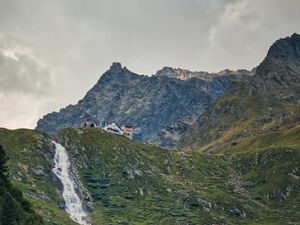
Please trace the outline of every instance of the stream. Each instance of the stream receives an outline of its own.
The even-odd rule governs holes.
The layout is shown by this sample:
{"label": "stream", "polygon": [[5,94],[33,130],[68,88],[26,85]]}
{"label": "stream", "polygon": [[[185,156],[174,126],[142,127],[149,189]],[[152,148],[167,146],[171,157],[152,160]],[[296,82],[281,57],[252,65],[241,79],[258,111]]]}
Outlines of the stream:
{"label": "stream", "polygon": [[86,211],[84,210],[83,205],[81,200],[76,192],[76,185],[75,181],[76,179],[74,175],[71,171],[71,166],[67,151],[62,145],[53,141],[53,143],[55,146],[55,155],[54,160],[55,166],[53,169],[53,171],[61,181],[63,185],[63,197],[65,201],[65,209],[68,214],[72,220],[81,225],[89,225],[85,219],[88,215]]}

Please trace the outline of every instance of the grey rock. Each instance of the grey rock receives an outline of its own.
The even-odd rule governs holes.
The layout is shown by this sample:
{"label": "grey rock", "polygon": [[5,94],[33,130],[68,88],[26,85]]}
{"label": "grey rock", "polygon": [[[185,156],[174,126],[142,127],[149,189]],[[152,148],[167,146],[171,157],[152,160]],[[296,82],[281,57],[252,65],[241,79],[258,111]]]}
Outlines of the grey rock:
{"label": "grey rock", "polygon": [[251,187],[255,185],[252,181],[245,181],[240,184],[244,187]]}
{"label": "grey rock", "polygon": [[39,165],[35,167],[33,167],[31,168],[32,172],[37,175],[40,176],[47,176],[47,175],[44,170],[44,167],[40,165]]}
{"label": "grey rock", "polygon": [[237,208],[233,208],[233,209],[228,210],[233,214],[240,217],[246,217],[246,213],[242,210]]}

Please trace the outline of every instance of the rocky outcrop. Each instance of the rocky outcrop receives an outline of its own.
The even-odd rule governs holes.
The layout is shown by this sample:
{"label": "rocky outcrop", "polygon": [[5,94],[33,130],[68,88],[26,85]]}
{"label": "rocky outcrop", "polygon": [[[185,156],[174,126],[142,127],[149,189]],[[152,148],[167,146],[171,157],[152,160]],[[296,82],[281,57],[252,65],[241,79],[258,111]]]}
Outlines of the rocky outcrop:
{"label": "rocky outcrop", "polygon": [[183,69],[177,68],[177,69],[170,67],[164,67],[156,73],[155,76],[163,76],[176,79],[183,80],[188,80],[192,78],[195,78],[205,80],[209,80],[215,77],[219,77],[231,75],[241,76],[246,75],[254,75],[254,71],[242,70],[237,70],[237,71],[226,69],[216,73],[210,73],[203,71],[191,71]]}
{"label": "rocky outcrop", "polygon": [[[98,125],[114,121],[120,124],[129,123],[135,128],[135,138],[143,141],[153,143],[165,147],[174,147],[178,142],[183,132],[185,132],[188,126],[194,122],[198,115],[229,87],[233,81],[239,79],[244,75],[250,75],[252,72],[244,71],[236,72],[228,70],[221,72],[217,75],[203,72],[190,72],[186,70],[176,69],[163,69],[155,75],[150,77],[136,74],[130,71],[119,63],[113,63],[109,70],[102,75],[97,83],[92,89],[87,92],[86,96],[75,105],[71,105],[56,112],[48,114],[38,121],[36,129],[54,135],[63,128],[68,127],[72,127],[84,121],[94,121]],[[186,78],[181,80],[180,74]]]}

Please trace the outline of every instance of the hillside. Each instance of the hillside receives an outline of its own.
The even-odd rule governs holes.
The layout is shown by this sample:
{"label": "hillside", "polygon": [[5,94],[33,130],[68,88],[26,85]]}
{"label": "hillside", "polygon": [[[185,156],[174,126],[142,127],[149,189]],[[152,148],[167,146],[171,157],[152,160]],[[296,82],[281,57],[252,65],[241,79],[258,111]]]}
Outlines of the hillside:
{"label": "hillside", "polygon": [[[113,63],[110,69],[102,75],[97,83],[92,89],[88,91],[84,98],[75,105],[71,105],[56,112],[48,114],[38,121],[36,129],[52,135],[57,134],[61,128],[72,127],[82,122],[89,121],[94,121],[98,125],[115,121],[121,125],[126,124],[132,125],[135,129],[136,133],[135,138],[147,142],[166,147],[172,147],[176,146],[182,134],[187,128],[210,103],[219,96],[231,85],[233,81],[252,73],[248,71],[232,71],[228,70],[215,74],[211,74],[203,72],[192,72],[185,70],[168,68],[164,68],[155,75],[150,77],[136,74],[123,67],[118,63]],[[180,80],[180,74],[186,78]]]}
{"label": "hillside", "polygon": [[[256,135],[278,130],[283,130],[299,124],[300,120],[300,41],[300,35],[294,34],[290,37],[284,38],[277,41],[271,46],[266,57],[258,67],[254,76],[237,82],[222,96],[216,100],[210,108],[202,114],[183,137],[182,142],[182,146],[191,146],[194,148],[208,144],[218,149],[217,145],[230,141],[239,139],[243,137]],[[216,151],[213,147],[211,151]]]}
{"label": "hillside", "polygon": [[27,224],[38,225],[42,225],[43,221],[41,217],[35,213],[31,206],[29,202],[24,199],[22,192],[11,184],[9,176],[9,171],[7,165],[6,165],[8,158],[5,151],[0,144],[0,224],[11,225],[16,224],[23,225]]}
{"label": "hillside", "polygon": [[50,139],[38,132],[31,130],[24,129],[14,130],[13,131],[1,128],[0,131],[0,143],[6,150],[9,158],[8,165],[11,174],[12,184],[24,193],[24,198],[32,204],[34,210],[43,217],[46,224],[75,225],[75,224],[62,209],[64,206],[64,202],[62,197],[58,191],[59,184],[58,180],[52,171],[53,166],[54,148]]}
{"label": "hillside", "polygon": [[[299,224],[296,222],[300,217],[299,211],[300,203],[300,196],[298,192],[300,185],[299,177],[300,177],[299,167],[300,145],[300,125],[295,126],[295,127],[278,131],[273,131],[258,135],[241,138],[235,141],[215,144],[215,143],[203,146],[200,150],[207,153],[217,152],[217,155],[224,156],[228,159],[235,171],[238,171],[239,175],[242,180],[239,185],[245,188],[252,198],[256,200],[269,203],[269,207],[273,210],[279,207],[278,217],[283,218],[288,218],[295,217],[294,224]],[[287,222],[282,222],[282,224],[290,224]]]}
{"label": "hillside", "polygon": [[[121,136],[114,135],[97,129],[77,129],[63,129],[59,134],[57,140],[65,146],[69,153],[73,170],[89,193],[90,214],[93,224],[214,224],[297,224],[300,218],[299,211],[299,164],[300,160],[299,135],[299,128],[281,133],[273,134],[284,138],[281,144],[266,142],[261,145],[259,140],[267,140],[264,136],[255,140],[249,139],[227,146],[227,155],[219,155],[213,156],[200,154],[194,151],[176,151],[162,149],[154,146],[140,143]],[[47,224],[74,224],[64,211],[64,202],[59,192],[61,188],[60,184],[52,171],[53,165],[53,148],[51,140],[36,131],[28,130],[17,130],[13,131],[2,129],[0,143],[5,146],[10,157],[9,167],[12,172],[13,184],[24,192],[24,197],[32,204],[34,209],[42,216]],[[257,144],[247,152],[241,151],[250,141]]]}
{"label": "hillside", "polygon": [[[78,170],[82,181],[92,196],[94,206],[92,217],[95,224],[239,224],[282,224],[287,223],[296,224],[300,217],[297,209],[300,205],[298,189],[299,185],[298,170],[300,155],[299,146],[292,148],[287,147],[282,151],[275,149],[261,150],[247,154],[222,156],[211,156],[200,154],[196,152],[167,151],[156,147],[135,142],[123,137],[112,135],[103,131],[94,129],[66,129],[59,134],[59,139],[69,151]],[[276,171],[275,175],[272,171]]]}

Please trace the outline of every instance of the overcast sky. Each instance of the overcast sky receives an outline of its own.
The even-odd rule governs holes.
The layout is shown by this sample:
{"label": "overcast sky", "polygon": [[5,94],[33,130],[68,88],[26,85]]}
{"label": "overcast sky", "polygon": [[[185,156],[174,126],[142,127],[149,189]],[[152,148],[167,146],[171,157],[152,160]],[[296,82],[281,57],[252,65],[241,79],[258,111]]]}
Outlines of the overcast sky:
{"label": "overcast sky", "polygon": [[0,0],[0,127],[14,128],[21,127],[34,128],[38,119],[48,112],[56,111],[67,105],[76,103],[110,66],[113,61],[118,61],[131,70],[140,74],[151,75],[164,66],[214,72],[227,68],[232,69],[250,69],[258,65],[264,58],[270,45],[278,38],[288,36],[295,32],[300,33],[300,0],[132,0]]}

